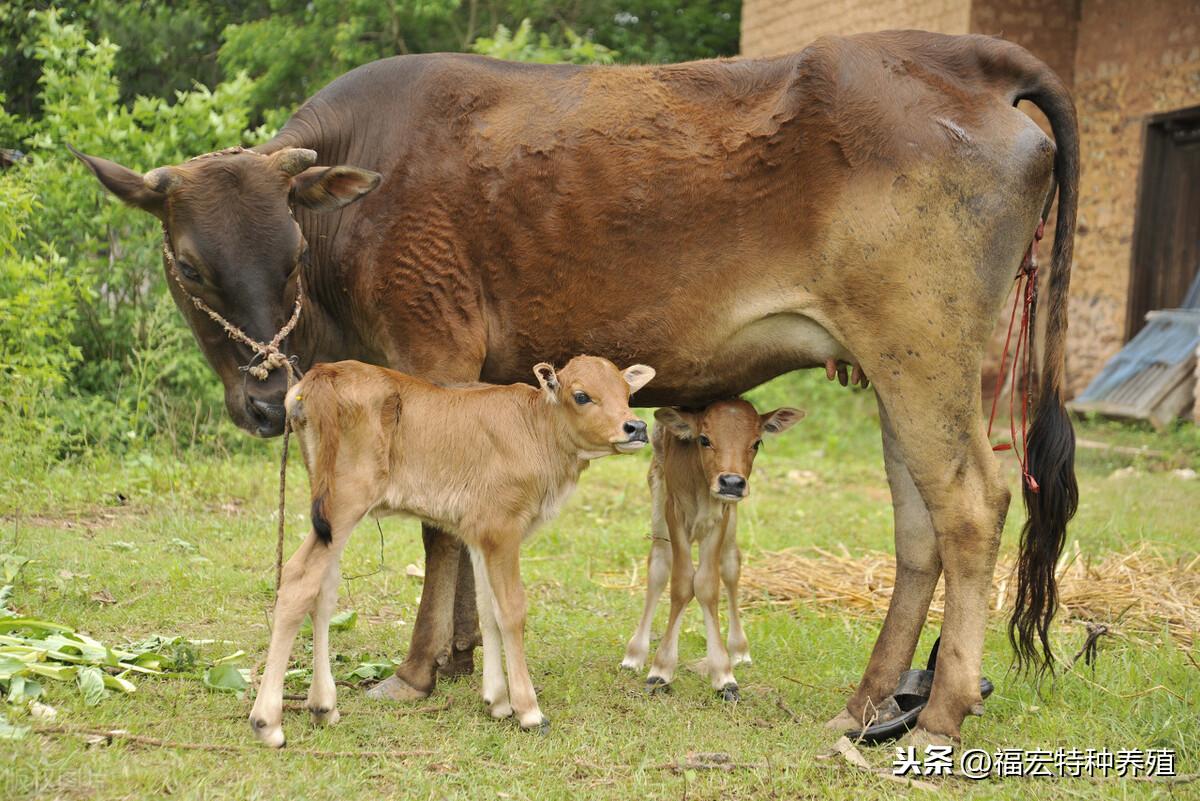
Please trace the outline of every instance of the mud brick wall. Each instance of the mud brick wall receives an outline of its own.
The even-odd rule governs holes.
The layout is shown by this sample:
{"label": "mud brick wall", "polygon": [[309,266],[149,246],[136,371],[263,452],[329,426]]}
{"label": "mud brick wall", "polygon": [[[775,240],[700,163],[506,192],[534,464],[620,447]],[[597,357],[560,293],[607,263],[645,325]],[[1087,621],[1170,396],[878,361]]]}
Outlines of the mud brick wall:
{"label": "mud brick wall", "polygon": [[971,0],[744,0],[742,12],[741,51],[744,56],[765,56],[797,51],[822,35],[842,35],[887,29],[914,28],[953,34],[967,33]]}

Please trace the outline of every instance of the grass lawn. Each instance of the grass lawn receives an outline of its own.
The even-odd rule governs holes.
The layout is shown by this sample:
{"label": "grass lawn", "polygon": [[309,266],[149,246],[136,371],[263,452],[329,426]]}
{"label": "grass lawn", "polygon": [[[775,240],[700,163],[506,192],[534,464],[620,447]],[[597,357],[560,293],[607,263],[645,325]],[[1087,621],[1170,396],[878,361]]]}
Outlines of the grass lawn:
{"label": "grass lawn", "polygon": [[[120,741],[89,747],[81,737],[37,734],[0,745],[0,798],[723,798],[892,798],[923,793],[819,756],[835,740],[819,725],[838,711],[860,675],[880,623],[824,609],[758,607],[744,616],[755,664],[737,669],[742,703],[723,704],[700,675],[682,668],[670,695],[647,697],[642,676],[617,667],[640,612],[648,541],[647,453],[602,459],[589,470],[561,517],[526,544],[522,568],[531,603],[527,640],[531,671],[552,728],[544,738],[488,718],[478,697],[478,676],[442,683],[432,698],[409,707],[377,705],[356,688],[339,687],[340,724],[316,729],[301,710],[284,713],[289,748],[279,753],[257,748],[228,753],[152,748]],[[272,597],[278,441],[226,456],[144,455],[126,462],[63,466],[47,480],[22,481],[18,466],[2,466],[0,551],[32,558],[15,582],[12,606],[25,615],[67,623],[111,645],[166,634],[222,641],[200,648],[208,659],[245,648],[247,668],[265,654]],[[998,686],[982,717],[964,724],[965,746],[984,748],[1175,748],[1179,773],[1200,772],[1200,653],[1185,654],[1165,633],[1148,647],[1116,637],[1102,638],[1098,663],[1042,687],[1007,671],[1011,655],[999,619],[990,626],[983,670]],[[786,403],[808,409],[809,417],[762,452],[752,481],[753,497],[742,506],[739,538],[749,564],[783,548],[815,545],[859,551],[892,548],[890,499],[882,467],[873,393],[841,389],[813,373],[779,380],[752,393],[761,410]],[[1078,426],[1082,437],[1160,451],[1150,458],[1094,449],[1079,452],[1081,507],[1070,532],[1087,555],[1150,544],[1167,558],[1200,553],[1200,481],[1173,476],[1174,467],[1200,468],[1200,439],[1194,427],[1159,433],[1091,421]],[[357,610],[357,626],[332,636],[339,678],[361,661],[381,661],[404,654],[422,585],[404,569],[422,558],[416,522],[385,519],[382,571],[376,526],[361,524],[343,562],[344,585],[339,608]],[[58,709],[58,724],[115,728],[168,740],[250,746],[249,701],[209,690],[196,678],[136,677],[137,691],[87,706],[71,686],[47,682],[47,702]],[[995,779],[981,782],[938,779],[942,793],[973,798],[1200,798],[1200,787],[1124,780]],[[288,550],[306,534],[306,480],[297,458],[288,487]],[[321,757],[297,753],[303,750],[430,749],[433,755],[396,759],[357,756]],[[692,606],[680,641],[683,664],[704,655],[702,615]],[[676,769],[691,751],[729,754],[735,770]],[[1058,652],[1069,657],[1083,642],[1081,625],[1057,627]],[[1015,502],[1002,547],[1011,552],[1024,514]],[[863,749],[877,766],[890,766],[893,748]],[[310,651],[302,636],[294,664],[307,668]],[[1001,454],[1015,493],[1016,471],[1011,454]],[[928,626],[919,653],[923,656],[937,634]],[[796,470],[813,471],[818,480],[796,481]],[[666,603],[659,607],[656,636],[665,623]]]}

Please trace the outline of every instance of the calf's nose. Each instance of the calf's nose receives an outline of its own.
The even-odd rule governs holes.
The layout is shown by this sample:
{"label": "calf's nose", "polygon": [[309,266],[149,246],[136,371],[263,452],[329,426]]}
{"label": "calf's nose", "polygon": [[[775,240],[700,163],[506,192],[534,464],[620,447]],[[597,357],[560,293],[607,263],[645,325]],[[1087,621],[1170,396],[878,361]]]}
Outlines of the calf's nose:
{"label": "calf's nose", "polygon": [[623,430],[628,436],[630,441],[648,441],[646,423],[640,420],[628,420],[623,425]]}
{"label": "calf's nose", "polygon": [[723,473],[718,476],[718,491],[723,494],[738,496],[744,495],[747,485],[746,479],[744,477],[734,474]]}

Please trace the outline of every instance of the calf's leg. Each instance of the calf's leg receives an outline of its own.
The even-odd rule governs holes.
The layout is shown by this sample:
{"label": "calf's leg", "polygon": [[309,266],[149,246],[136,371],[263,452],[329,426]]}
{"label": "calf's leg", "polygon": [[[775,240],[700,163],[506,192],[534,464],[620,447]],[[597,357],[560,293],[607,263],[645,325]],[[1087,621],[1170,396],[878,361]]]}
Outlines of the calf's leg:
{"label": "calf's leg", "polygon": [[502,641],[508,676],[509,695],[513,710],[524,730],[543,729],[550,723],[540,710],[529,673],[525,654],[524,635],[527,608],[525,594],[520,575],[519,560],[521,532],[513,531],[494,536],[482,543],[482,550]]}
{"label": "calf's leg", "polygon": [[685,534],[668,518],[672,552],[670,587],[671,607],[667,626],[656,653],[647,681],[647,688],[654,691],[657,687],[671,683],[678,661],[678,640],[682,624],[683,615],[694,594],[694,570],[691,558],[690,547]]}
{"label": "calf's leg", "polygon": [[740,617],[738,594],[742,556],[736,542],[736,531],[728,530],[722,544],[720,567],[721,578],[726,588],[729,602],[729,626],[727,646],[732,666],[751,663],[748,641],[743,629]]}
{"label": "calf's leg", "polygon": [[[306,614],[313,613],[315,617],[318,598],[322,593],[329,572],[337,563],[353,528],[365,512],[365,508],[345,509],[332,508],[329,504],[326,508],[332,533],[331,542],[327,544],[313,531],[283,567],[265,668],[250,719],[251,726],[259,740],[272,747],[281,747],[286,743],[282,727],[282,694],[284,677],[295,636]],[[319,628],[314,619],[314,633]]]}
{"label": "calf's leg", "polygon": [[477,603],[477,611],[481,629],[483,649],[483,663],[481,695],[492,716],[498,719],[510,716],[513,711],[509,698],[507,684],[504,674],[501,633],[498,625],[495,601],[482,552],[475,548],[470,548],[470,555],[475,575],[474,585]]}
{"label": "calf's leg", "polygon": [[651,546],[647,566],[647,591],[643,613],[637,628],[629,641],[621,667],[633,670],[641,670],[647,657],[654,613],[662,593],[667,584],[671,570],[671,547],[669,531],[660,505],[655,497],[652,514],[651,531]]}
{"label": "calf's leg", "polygon": [[329,627],[336,605],[340,575],[340,559],[334,559],[327,569],[311,616],[313,633],[313,677],[308,693],[306,706],[316,723],[324,725],[334,725],[341,716],[336,707],[336,684],[332,673],[329,646]]}
{"label": "calf's leg", "polygon": [[713,688],[727,700],[734,701],[739,699],[738,687],[733,675],[730,659],[721,637],[718,608],[720,596],[719,564],[723,540],[723,527],[719,527],[701,540],[699,548],[699,567],[693,578],[694,593],[703,613],[706,631],[706,658],[710,681]]}

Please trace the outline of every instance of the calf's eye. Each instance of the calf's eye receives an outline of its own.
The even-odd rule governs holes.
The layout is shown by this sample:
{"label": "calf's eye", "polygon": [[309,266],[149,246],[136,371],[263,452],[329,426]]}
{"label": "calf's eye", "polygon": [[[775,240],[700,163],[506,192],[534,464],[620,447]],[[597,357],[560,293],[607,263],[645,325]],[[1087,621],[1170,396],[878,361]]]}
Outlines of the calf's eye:
{"label": "calf's eye", "polygon": [[587,393],[580,391],[576,391],[573,395],[574,401],[579,405],[585,405],[593,401]]}
{"label": "calf's eye", "polygon": [[712,448],[712,442],[706,435],[702,434],[698,437],[698,441],[701,446],[707,448]]}
{"label": "calf's eye", "polygon": [[762,440],[760,439],[754,442],[751,447],[754,452],[758,451],[762,444]]}

